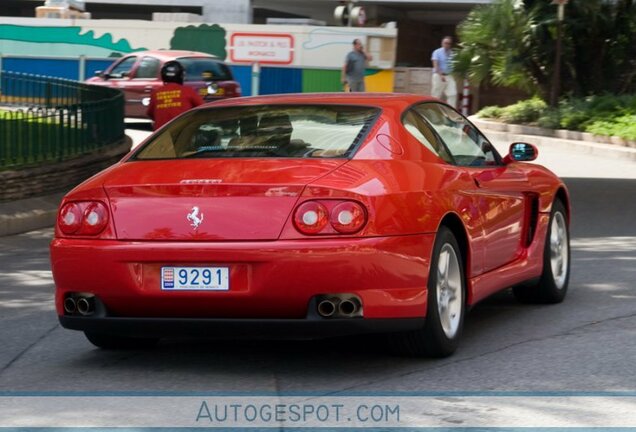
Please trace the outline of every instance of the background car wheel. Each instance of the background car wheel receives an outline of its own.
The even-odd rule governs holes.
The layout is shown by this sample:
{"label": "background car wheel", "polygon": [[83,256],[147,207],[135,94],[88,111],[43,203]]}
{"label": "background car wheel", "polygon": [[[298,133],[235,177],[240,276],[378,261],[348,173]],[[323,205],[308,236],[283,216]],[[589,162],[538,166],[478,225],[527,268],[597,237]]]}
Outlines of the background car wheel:
{"label": "background car wheel", "polygon": [[94,345],[102,349],[112,350],[135,349],[146,349],[154,347],[157,343],[159,339],[143,338],[136,338],[121,336],[117,336],[103,333],[89,332],[84,332],[87,339]]}
{"label": "background car wheel", "polygon": [[398,353],[417,356],[446,357],[452,354],[456,349],[462,332],[465,310],[465,278],[461,252],[458,243],[450,229],[442,226],[437,234],[429,273],[428,288],[428,302],[426,323],[423,329],[390,336],[390,343]]}
{"label": "background car wheel", "polygon": [[513,288],[514,295],[520,301],[526,303],[542,303],[549,304],[562,302],[567,292],[570,274],[570,248],[569,229],[567,221],[567,215],[564,204],[560,200],[556,200],[553,204],[547,233],[543,259],[543,272],[537,283],[520,285]]}

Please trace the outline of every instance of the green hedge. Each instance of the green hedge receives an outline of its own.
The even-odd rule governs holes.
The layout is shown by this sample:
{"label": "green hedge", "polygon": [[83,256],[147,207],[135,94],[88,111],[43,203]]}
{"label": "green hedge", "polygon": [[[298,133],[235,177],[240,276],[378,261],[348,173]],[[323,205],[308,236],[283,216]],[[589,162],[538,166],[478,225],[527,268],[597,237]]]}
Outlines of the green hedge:
{"label": "green hedge", "polygon": [[528,99],[505,107],[487,107],[478,112],[478,117],[495,119],[508,123],[535,125],[542,127],[554,129],[565,129],[593,133],[598,135],[615,136],[630,140],[636,140],[636,95],[624,95],[620,96],[608,95],[562,100],[557,109],[551,109],[539,98]]}

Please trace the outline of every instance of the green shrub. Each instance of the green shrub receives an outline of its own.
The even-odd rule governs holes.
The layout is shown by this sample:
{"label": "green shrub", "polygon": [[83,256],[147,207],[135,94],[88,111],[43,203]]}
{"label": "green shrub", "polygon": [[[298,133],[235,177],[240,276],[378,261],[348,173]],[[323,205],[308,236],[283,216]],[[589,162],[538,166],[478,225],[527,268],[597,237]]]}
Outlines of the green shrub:
{"label": "green shrub", "polygon": [[518,102],[518,103],[503,108],[503,113],[500,118],[505,122],[510,123],[531,123],[536,122],[547,109],[547,104],[541,99],[535,96],[534,98]]}
{"label": "green shrub", "polygon": [[559,111],[555,109],[550,109],[546,111],[541,116],[537,121],[538,126],[545,128],[552,129],[559,129],[561,126],[560,122],[561,120]]}
{"label": "green shrub", "polygon": [[584,131],[599,135],[616,136],[626,139],[636,141],[636,114],[628,114],[608,120],[598,120],[590,123],[585,129]]}
{"label": "green shrub", "polygon": [[502,116],[503,112],[503,108],[498,106],[488,106],[480,110],[477,114],[477,116],[483,118],[499,118]]}
{"label": "green shrub", "polygon": [[630,140],[636,140],[636,95],[602,95],[583,98],[563,99],[557,109],[548,108],[542,100],[536,97],[505,107],[491,106],[485,108],[478,112],[478,116],[485,118],[495,118],[508,123],[529,124],[536,124],[542,127],[553,129],[564,129],[590,132],[598,135],[615,136]]}

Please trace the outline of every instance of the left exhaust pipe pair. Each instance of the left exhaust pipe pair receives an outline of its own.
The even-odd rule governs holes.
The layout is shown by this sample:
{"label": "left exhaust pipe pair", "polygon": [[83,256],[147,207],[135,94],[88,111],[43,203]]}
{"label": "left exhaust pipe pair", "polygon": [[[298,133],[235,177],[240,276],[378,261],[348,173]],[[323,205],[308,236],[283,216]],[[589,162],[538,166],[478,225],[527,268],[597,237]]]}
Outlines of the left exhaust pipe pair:
{"label": "left exhaust pipe pair", "polygon": [[67,314],[72,315],[78,313],[81,315],[86,316],[90,315],[94,312],[95,306],[94,296],[78,296],[76,299],[74,296],[70,296],[65,299],[63,304],[64,310]]}

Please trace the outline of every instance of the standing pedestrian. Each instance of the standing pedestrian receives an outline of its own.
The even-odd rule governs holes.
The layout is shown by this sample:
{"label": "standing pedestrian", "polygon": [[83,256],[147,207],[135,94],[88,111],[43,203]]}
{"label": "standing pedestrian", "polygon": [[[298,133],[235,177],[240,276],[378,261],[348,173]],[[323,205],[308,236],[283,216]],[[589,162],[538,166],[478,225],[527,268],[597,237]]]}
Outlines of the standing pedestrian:
{"label": "standing pedestrian", "polygon": [[449,36],[442,38],[441,47],[433,51],[431,59],[433,64],[432,86],[431,95],[441,99],[444,94],[448,104],[455,108],[457,104],[457,88],[455,80],[452,74],[452,47],[453,39]]}
{"label": "standing pedestrian", "polygon": [[367,62],[372,60],[372,56],[366,53],[360,40],[358,39],[354,39],[353,44],[353,50],[347,54],[344,65],[342,70],[341,79],[343,86],[348,85],[350,92],[364,92],[365,90],[364,76]]}
{"label": "standing pedestrian", "polygon": [[193,88],[183,85],[185,75],[185,71],[182,65],[176,61],[170,61],[165,63],[161,70],[161,75],[164,85],[154,90],[151,94],[150,101],[147,112],[148,116],[154,121],[154,129],[156,130],[174,118],[196,106],[203,104],[203,100],[196,92]]}

